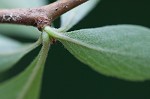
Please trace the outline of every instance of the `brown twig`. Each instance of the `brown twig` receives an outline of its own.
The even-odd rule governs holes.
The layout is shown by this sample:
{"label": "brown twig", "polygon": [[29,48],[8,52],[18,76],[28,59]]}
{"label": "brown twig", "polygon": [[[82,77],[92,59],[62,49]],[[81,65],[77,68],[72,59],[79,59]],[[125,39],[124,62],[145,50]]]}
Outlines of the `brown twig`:
{"label": "brown twig", "polygon": [[37,8],[33,8],[19,9],[1,9],[0,12],[0,23],[4,23],[17,24],[27,25],[34,26],[38,28],[40,30],[46,25],[50,25],[52,22],[53,21],[58,17],[64,13],[85,2],[89,0],[60,0],[58,1],[57,1],[51,4]]}

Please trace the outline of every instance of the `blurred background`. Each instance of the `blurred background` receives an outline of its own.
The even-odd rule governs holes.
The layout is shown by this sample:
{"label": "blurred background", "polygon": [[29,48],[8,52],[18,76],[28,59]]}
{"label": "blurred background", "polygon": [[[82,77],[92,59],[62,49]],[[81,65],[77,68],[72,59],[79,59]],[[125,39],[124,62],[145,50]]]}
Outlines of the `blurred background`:
{"label": "blurred background", "polygon": [[[41,99],[150,99],[150,81],[140,82],[130,82],[102,75],[94,71],[89,67],[85,65],[79,61],[64,48],[63,45],[58,42],[56,44],[51,46],[51,50],[49,51],[49,55],[46,64],[44,72],[43,79],[41,94]],[[127,24],[133,24],[145,26],[150,28],[150,16],[149,12],[150,6],[150,2],[147,0],[137,0],[139,1],[131,0],[102,0],[95,9],[79,23],[70,30],[75,30],[84,28],[88,28],[99,27],[108,25]],[[38,52],[40,47],[33,51],[27,55],[12,69],[9,72],[3,79],[3,81],[17,74],[26,68],[27,64],[29,64]],[[32,42],[36,40],[31,39],[26,36],[26,38],[20,37],[14,35],[13,34],[21,31],[26,32],[21,29],[20,31],[15,29],[10,31],[12,32],[12,35],[9,36],[22,42]],[[55,23],[58,28],[59,24],[59,18]],[[7,31],[3,28],[3,33],[7,36]],[[50,0],[46,2],[48,3],[52,2],[56,0]],[[32,29],[33,32],[39,32],[35,29]],[[25,27],[30,29],[32,27]],[[39,1],[43,0],[36,0]],[[1,29],[2,25],[0,28]]]}

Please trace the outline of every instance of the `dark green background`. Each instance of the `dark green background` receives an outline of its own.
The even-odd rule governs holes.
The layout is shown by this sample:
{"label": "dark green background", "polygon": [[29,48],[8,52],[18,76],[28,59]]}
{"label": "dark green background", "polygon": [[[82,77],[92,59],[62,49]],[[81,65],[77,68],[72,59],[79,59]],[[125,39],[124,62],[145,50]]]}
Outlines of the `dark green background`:
{"label": "dark green background", "polygon": [[[41,99],[150,99],[150,81],[142,82],[130,82],[117,79],[109,77],[107,77],[97,73],[87,66],[83,64],[76,59],[59,43],[58,43],[54,45],[53,45],[49,53],[49,56],[46,64],[44,76],[43,80],[42,91]],[[150,27],[150,2],[142,0],[134,0],[136,1],[130,0],[102,0],[100,4],[85,18],[71,30],[94,27],[99,27],[108,25],[125,24],[135,24],[142,25],[148,27]]]}
{"label": "dark green background", "polygon": [[[142,82],[130,82],[109,77],[104,76],[94,71],[89,67],[83,64],[71,55],[63,46],[63,45],[58,42],[54,45],[52,45],[46,64],[44,74],[41,93],[41,99],[150,99],[150,81]],[[78,24],[73,28],[71,29],[73,30],[85,28],[99,27],[108,25],[125,24],[135,24],[142,25],[148,27],[150,27],[150,4],[148,1],[144,0],[109,0],[102,0],[100,4],[86,17]],[[19,73],[19,71],[24,69],[22,65],[27,66],[25,65],[29,64],[34,55],[32,54],[36,54],[39,50],[37,48],[36,52],[32,52],[25,57],[18,63],[16,67],[10,70],[13,74],[15,73]],[[26,39],[25,39],[24,41],[31,41]],[[15,70],[17,69],[18,71]]]}

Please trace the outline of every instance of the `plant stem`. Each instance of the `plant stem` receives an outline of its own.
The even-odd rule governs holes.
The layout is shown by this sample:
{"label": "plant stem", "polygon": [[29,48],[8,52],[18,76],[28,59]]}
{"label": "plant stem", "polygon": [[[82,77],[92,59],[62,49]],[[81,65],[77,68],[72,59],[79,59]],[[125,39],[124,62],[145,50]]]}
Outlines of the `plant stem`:
{"label": "plant stem", "polygon": [[89,0],[59,0],[55,2],[48,5],[36,8],[17,9],[1,9],[0,12],[0,23],[5,23],[18,24],[34,26],[38,28],[40,30],[45,26],[50,25],[52,22],[53,21],[58,17],[64,13],[85,2]]}
{"label": "plant stem", "polygon": [[36,65],[33,70],[25,85],[24,85],[22,90],[17,99],[27,99],[25,98],[26,96],[26,95],[30,89],[31,85],[32,86],[36,76],[39,74],[36,74],[40,72],[39,71],[43,72],[44,65],[47,57],[50,46],[50,41],[49,43],[50,39],[47,33],[43,33],[42,36],[42,43],[43,45],[41,50],[37,58],[38,58],[38,62],[37,60]]}

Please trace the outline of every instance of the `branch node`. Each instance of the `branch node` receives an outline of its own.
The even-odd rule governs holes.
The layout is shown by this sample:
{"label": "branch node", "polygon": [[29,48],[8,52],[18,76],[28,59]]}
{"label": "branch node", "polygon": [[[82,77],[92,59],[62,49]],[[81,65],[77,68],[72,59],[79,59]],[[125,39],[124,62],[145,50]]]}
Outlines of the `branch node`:
{"label": "branch node", "polygon": [[41,32],[42,30],[45,26],[51,25],[52,21],[53,21],[58,17],[64,13],[83,3],[89,0],[59,0],[51,4],[37,8],[18,9],[0,9],[0,23],[4,23],[17,24],[28,25],[37,27]]}
{"label": "branch node", "polygon": [[51,25],[51,20],[48,18],[42,17],[38,17],[35,21],[37,27],[41,32],[42,30],[45,26],[47,26]]}

